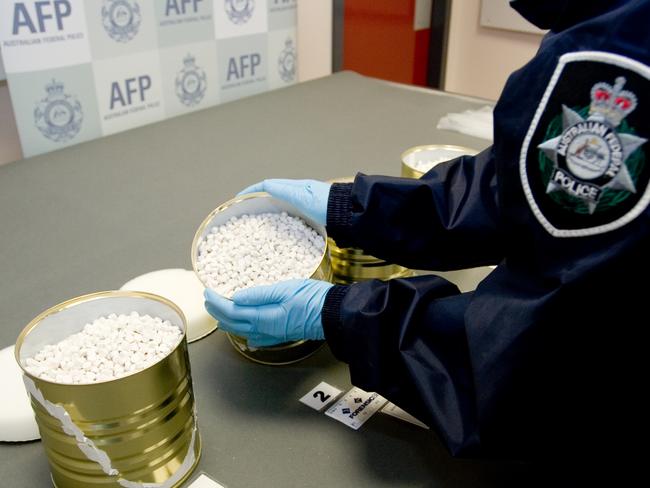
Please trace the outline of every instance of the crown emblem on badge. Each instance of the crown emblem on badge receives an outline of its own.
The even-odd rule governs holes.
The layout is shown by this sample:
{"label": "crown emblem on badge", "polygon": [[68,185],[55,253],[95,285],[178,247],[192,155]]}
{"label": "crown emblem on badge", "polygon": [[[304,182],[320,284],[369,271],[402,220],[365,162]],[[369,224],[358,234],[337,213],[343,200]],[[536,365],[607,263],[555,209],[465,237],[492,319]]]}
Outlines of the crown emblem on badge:
{"label": "crown emblem on badge", "polygon": [[613,127],[617,127],[625,117],[637,107],[637,98],[635,94],[627,90],[622,90],[626,80],[623,76],[616,78],[614,86],[604,82],[597,83],[592,87],[591,94],[591,103],[589,115],[592,120],[600,119],[609,122]]}
{"label": "crown emblem on badge", "polygon": [[51,96],[55,96],[62,95],[64,92],[64,84],[53,79],[51,83],[46,84],[45,89],[48,95]]}
{"label": "crown emblem on badge", "polygon": [[183,63],[186,68],[191,68],[195,66],[195,63],[196,59],[193,55],[189,54],[183,58]]}

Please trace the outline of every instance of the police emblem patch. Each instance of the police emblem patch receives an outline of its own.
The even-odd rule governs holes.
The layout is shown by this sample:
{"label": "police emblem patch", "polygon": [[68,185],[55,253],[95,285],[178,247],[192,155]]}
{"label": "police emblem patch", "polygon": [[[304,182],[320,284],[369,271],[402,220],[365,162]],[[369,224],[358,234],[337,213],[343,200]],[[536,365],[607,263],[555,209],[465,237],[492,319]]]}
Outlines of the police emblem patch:
{"label": "police emblem patch", "polygon": [[183,60],[184,67],[178,73],[175,80],[176,94],[181,102],[185,105],[189,107],[196,105],[203,99],[206,90],[207,82],[205,71],[196,65],[194,56],[188,54]]}
{"label": "police emblem patch", "polygon": [[649,132],[650,98],[644,99],[650,88],[650,67],[625,57],[603,52],[579,52],[562,55],[536,112],[523,144],[520,159],[520,175],[527,199],[535,216],[548,232],[557,237],[576,237],[604,233],[620,227],[637,217],[650,203],[650,165],[646,163]]}
{"label": "police emblem patch", "polygon": [[34,115],[35,125],[42,134],[49,139],[55,142],[65,142],[75,137],[81,128],[83,120],[83,113],[81,104],[74,96],[64,93],[64,84],[53,79],[51,83],[49,83],[44,87],[47,93],[47,97],[38,102],[34,111]]}
{"label": "police emblem patch", "polygon": [[255,0],[225,0],[224,7],[230,21],[235,24],[245,24],[252,16],[255,6]]}
{"label": "police emblem patch", "polygon": [[133,39],[137,35],[141,21],[141,13],[139,4],[134,0],[104,0],[101,11],[102,19],[102,23],[108,35],[117,42],[127,42]]}
{"label": "police emblem patch", "polygon": [[278,70],[282,80],[288,83],[294,81],[296,72],[296,51],[291,38],[287,38],[285,42],[285,46],[280,55],[278,61]]}

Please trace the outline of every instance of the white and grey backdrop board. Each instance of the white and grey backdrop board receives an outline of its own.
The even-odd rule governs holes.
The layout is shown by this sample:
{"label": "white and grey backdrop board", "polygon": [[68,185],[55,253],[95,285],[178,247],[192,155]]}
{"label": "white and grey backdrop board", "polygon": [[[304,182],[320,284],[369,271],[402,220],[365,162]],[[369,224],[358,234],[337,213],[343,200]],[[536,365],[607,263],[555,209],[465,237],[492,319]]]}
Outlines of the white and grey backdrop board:
{"label": "white and grey backdrop board", "polygon": [[24,155],[31,156],[243,97],[296,83],[296,0],[1,0],[0,5],[0,46]]}

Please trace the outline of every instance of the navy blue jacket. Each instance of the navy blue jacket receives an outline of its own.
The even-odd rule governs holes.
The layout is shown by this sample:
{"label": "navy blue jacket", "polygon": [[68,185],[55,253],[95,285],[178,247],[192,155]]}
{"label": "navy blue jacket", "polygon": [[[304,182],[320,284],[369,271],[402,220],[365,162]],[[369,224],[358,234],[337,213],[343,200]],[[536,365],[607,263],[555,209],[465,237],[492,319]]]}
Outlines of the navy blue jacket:
{"label": "navy blue jacket", "polygon": [[570,456],[604,449],[625,449],[646,425],[645,376],[645,329],[649,324],[646,298],[650,273],[649,181],[650,169],[650,1],[539,2],[523,0],[512,5],[550,31],[536,56],[523,68],[511,75],[495,108],[494,145],[475,157],[464,157],[436,166],[419,180],[358,174],[352,184],[334,184],[328,202],[328,231],[340,246],[357,246],[378,257],[416,269],[451,270],[483,265],[499,265],[473,292],[461,294],[454,285],[434,275],[333,287],[326,297],[323,313],[324,334],[335,356],[349,364],[352,384],[381,394],[433,427],[453,454],[527,457],[549,454]]}

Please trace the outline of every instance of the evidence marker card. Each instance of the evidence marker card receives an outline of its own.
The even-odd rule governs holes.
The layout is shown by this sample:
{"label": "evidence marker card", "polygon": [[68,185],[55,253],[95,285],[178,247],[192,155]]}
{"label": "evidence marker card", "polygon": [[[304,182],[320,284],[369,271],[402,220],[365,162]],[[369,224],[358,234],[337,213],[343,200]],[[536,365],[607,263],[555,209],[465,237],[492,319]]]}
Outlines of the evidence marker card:
{"label": "evidence marker card", "polygon": [[318,411],[321,411],[335,400],[341,395],[342,391],[335,387],[323,381],[298,400],[304,404]]}
{"label": "evidence marker card", "polygon": [[339,421],[357,431],[360,427],[388,401],[375,392],[366,392],[356,387],[354,387],[344,395],[344,396],[325,412],[326,415]]}

